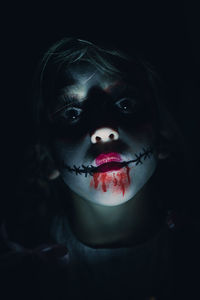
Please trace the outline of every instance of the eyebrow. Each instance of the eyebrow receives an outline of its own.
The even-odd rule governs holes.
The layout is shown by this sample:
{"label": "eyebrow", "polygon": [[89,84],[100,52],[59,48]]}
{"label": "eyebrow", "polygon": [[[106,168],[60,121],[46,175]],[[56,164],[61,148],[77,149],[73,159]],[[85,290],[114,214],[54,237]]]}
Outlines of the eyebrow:
{"label": "eyebrow", "polygon": [[[80,106],[81,104],[77,97],[76,98],[76,94],[70,95],[63,94],[61,95],[60,96],[58,101],[62,102],[61,106],[51,113],[51,117],[52,116],[58,113],[63,110],[63,109],[68,107],[72,105],[72,104],[76,104],[76,105]],[[63,103],[64,101],[64,105]]]}

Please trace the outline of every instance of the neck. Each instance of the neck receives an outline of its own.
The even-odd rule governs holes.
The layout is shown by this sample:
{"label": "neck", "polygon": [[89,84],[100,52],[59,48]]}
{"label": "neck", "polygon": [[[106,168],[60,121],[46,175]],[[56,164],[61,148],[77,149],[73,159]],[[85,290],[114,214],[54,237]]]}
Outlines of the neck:
{"label": "neck", "polygon": [[72,203],[69,215],[69,220],[72,230],[79,240],[88,245],[94,247],[117,247],[134,245],[143,242],[159,230],[161,223],[158,210],[155,199],[152,196],[152,185],[146,184],[132,199],[121,205],[109,207],[95,204],[85,200],[74,194],[72,194]]}

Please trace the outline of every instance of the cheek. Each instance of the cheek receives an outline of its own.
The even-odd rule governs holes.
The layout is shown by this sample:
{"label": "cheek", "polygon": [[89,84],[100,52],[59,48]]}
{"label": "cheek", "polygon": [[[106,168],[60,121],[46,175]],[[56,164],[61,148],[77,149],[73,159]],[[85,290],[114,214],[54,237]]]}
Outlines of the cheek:
{"label": "cheek", "polygon": [[71,147],[69,143],[66,143],[66,141],[59,140],[54,143],[52,149],[53,155],[55,160],[61,169],[63,166],[63,162],[65,162],[66,164],[71,160],[69,159],[73,159],[73,155],[72,155],[75,151],[75,149]]}
{"label": "cheek", "polygon": [[154,131],[153,124],[149,122],[145,123],[144,123],[139,126],[139,128],[138,128],[141,133],[146,134],[144,133],[148,134],[148,135],[153,137],[154,133]]}
{"label": "cheek", "polygon": [[124,196],[126,191],[130,185],[130,177],[129,173],[131,169],[127,166],[119,171],[110,173],[95,173],[90,183],[90,187],[103,192],[106,192],[111,189],[114,194],[121,194]]}
{"label": "cheek", "polygon": [[150,143],[154,142],[156,137],[155,130],[155,129],[152,123],[150,122],[145,122],[147,123],[143,123],[137,126],[137,129],[136,127],[134,131],[133,129],[133,135],[136,137],[138,137],[138,139],[143,141],[143,139],[145,143]]}
{"label": "cheek", "polygon": [[71,140],[66,137],[62,137],[64,138],[60,138],[54,141],[54,146],[53,148],[57,156],[64,158],[72,159],[80,152],[79,150],[81,147],[81,142],[79,141],[75,143],[75,142]]}

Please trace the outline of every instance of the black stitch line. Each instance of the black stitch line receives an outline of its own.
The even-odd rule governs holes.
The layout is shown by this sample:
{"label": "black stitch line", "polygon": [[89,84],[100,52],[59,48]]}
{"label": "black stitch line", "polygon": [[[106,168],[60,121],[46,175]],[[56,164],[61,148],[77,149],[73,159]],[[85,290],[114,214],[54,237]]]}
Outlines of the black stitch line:
{"label": "black stitch line", "polygon": [[[93,173],[95,173],[95,169],[97,168],[91,165],[89,166],[82,165],[82,170],[80,167],[76,167],[74,164],[73,168],[72,168],[65,164],[63,164],[64,168],[65,168],[70,172],[74,172],[77,174],[75,175],[80,175],[85,174],[85,176],[86,178],[88,174],[92,176],[93,176]],[[145,158],[150,158],[153,153],[153,149],[149,147],[150,148],[144,149],[146,148],[141,149],[144,151],[143,153],[135,154],[136,159],[135,159],[122,163],[122,167],[127,166],[128,164],[136,162],[136,166],[139,164],[143,164],[142,159],[141,161],[142,157],[145,161],[147,159]]]}

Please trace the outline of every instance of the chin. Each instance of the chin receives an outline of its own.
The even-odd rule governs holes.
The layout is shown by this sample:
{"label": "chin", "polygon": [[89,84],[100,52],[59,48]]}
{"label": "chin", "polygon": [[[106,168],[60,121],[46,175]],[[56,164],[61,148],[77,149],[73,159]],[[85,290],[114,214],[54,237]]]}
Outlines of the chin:
{"label": "chin", "polygon": [[124,193],[110,191],[104,192],[97,192],[92,199],[88,199],[89,201],[99,205],[108,206],[116,206],[121,205],[125,203],[134,197],[135,193],[134,191],[129,190]]}
{"label": "chin", "polygon": [[78,195],[84,200],[94,204],[105,206],[114,206],[121,205],[125,203],[134,197],[137,192],[137,190],[132,186],[131,186],[124,191],[120,189],[113,190],[112,188],[105,190],[107,191],[102,191],[101,189],[94,191],[95,190],[88,192],[84,192],[80,190],[79,191]]}

